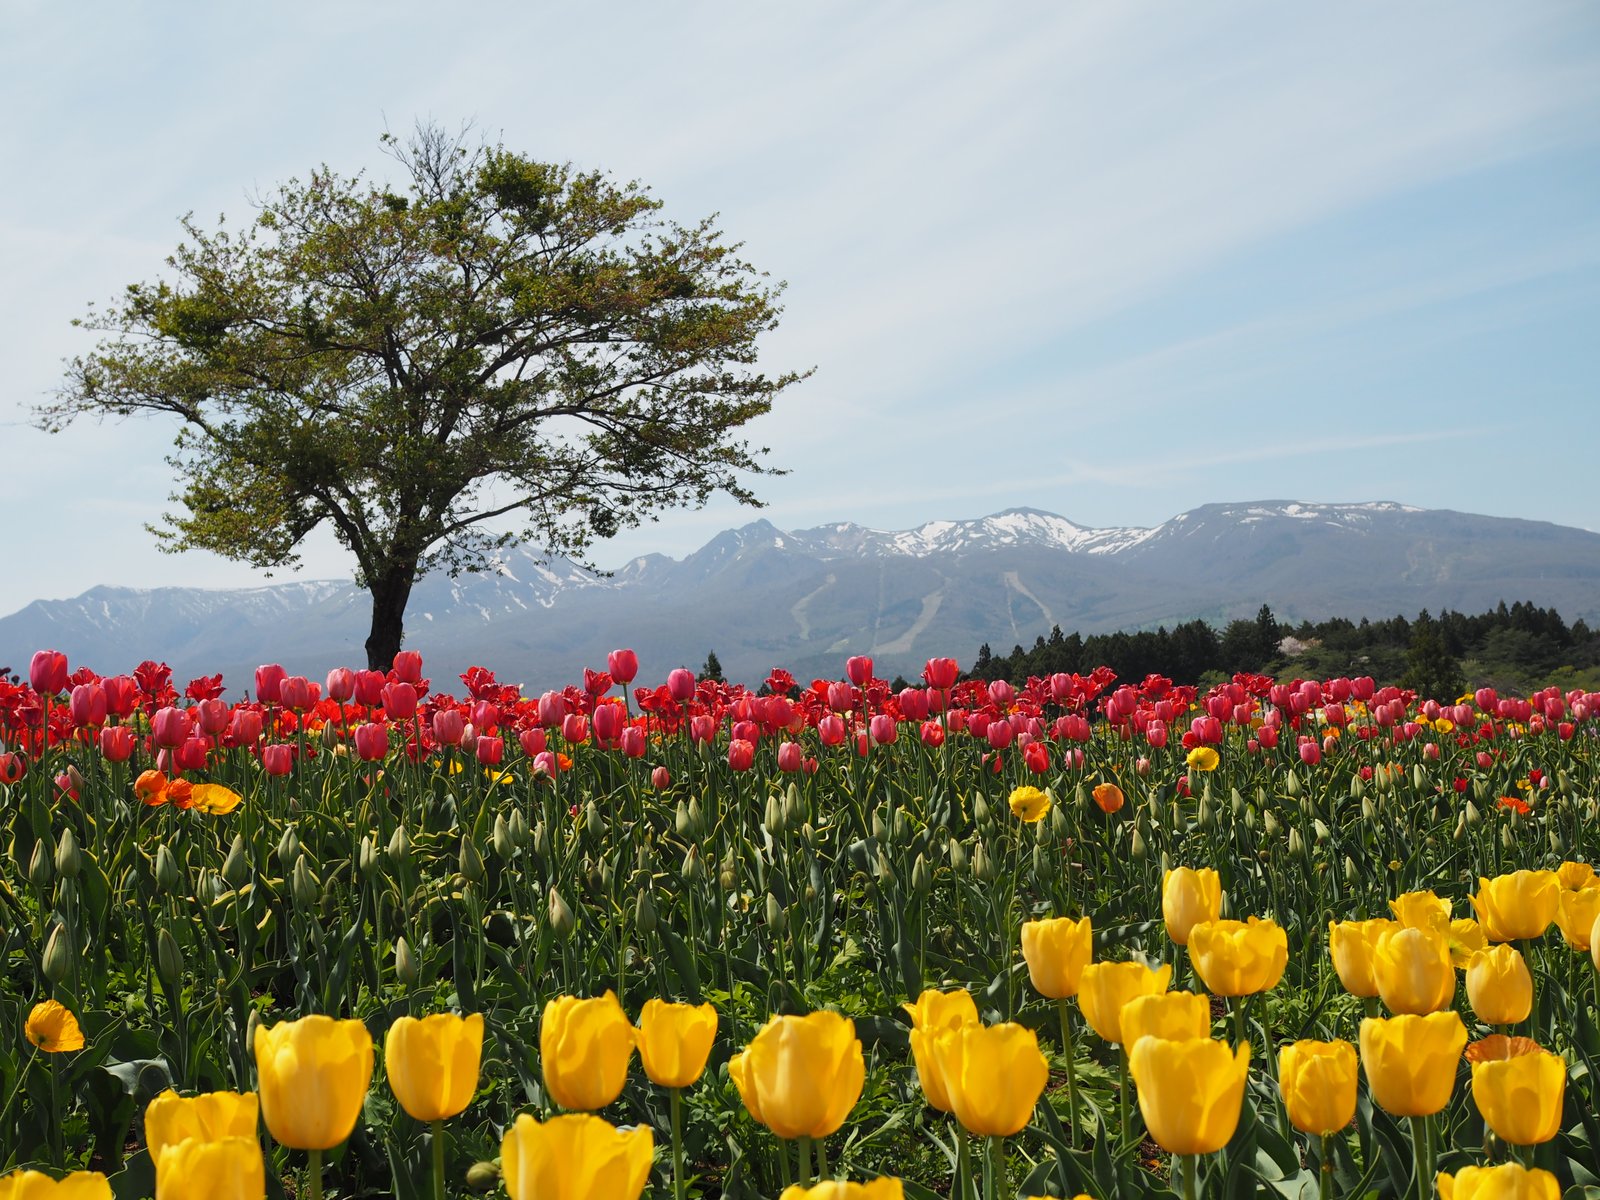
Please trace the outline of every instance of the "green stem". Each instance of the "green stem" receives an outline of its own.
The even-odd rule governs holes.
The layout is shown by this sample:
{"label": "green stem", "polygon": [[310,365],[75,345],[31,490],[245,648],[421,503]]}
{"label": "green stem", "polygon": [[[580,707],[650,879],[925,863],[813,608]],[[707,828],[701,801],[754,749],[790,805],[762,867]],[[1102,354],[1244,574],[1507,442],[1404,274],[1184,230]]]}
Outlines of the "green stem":
{"label": "green stem", "polygon": [[1008,1188],[1007,1170],[1003,1150],[1003,1139],[997,1136],[990,1136],[988,1140],[988,1157],[990,1161],[989,1177],[990,1185],[988,1200],[1001,1200]]}
{"label": "green stem", "polygon": [[674,1195],[677,1200],[684,1200],[686,1193],[686,1181],[684,1173],[683,1148],[681,1130],[681,1088],[669,1088],[670,1102],[670,1113],[674,1182]]}
{"label": "green stem", "polygon": [[[4,1106],[0,1110],[0,1134],[8,1135],[13,1132],[8,1119],[38,1050],[30,1045],[29,1055],[19,1069],[14,1086]],[[0,1161],[0,1171],[10,1167],[18,1150],[11,1150]]]}
{"label": "green stem", "polygon": [[444,1123],[442,1119],[437,1119],[432,1122],[432,1157],[434,1192],[434,1200],[445,1200],[445,1140]]}
{"label": "green stem", "polygon": [[1432,1182],[1428,1175],[1428,1134],[1426,1117],[1416,1116],[1411,1118],[1418,1200],[1429,1200],[1432,1192]]}
{"label": "green stem", "polygon": [[1067,1074],[1068,1146],[1075,1149],[1077,1142],[1077,1116],[1075,1059],[1071,1035],[1070,1014],[1066,999],[1062,997],[1056,1001],[1060,1028],[1062,1049]]}
{"label": "green stem", "polygon": [[810,1153],[812,1140],[808,1135],[802,1135],[798,1140],[798,1151],[799,1169],[798,1180],[799,1186],[809,1188],[813,1181],[811,1157]]}
{"label": "green stem", "polygon": [[310,1200],[322,1200],[322,1151],[318,1149],[308,1150],[307,1187],[307,1194]]}
{"label": "green stem", "polygon": [[52,1053],[49,1058],[50,1098],[51,1122],[49,1134],[53,1166],[65,1167],[65,1150],[62,1138],[62,1121],[60,1105],[58,1056]]}
{"label": "green stem", "polygon": [[817,1172],[819,1180],[826,1181],[831,1174],[826,1154],[825,1145],[826,1137],[818,1137],[814,1143],[817,1161]]}
{"label": "green stem", "polygon": [[1321,1160],[1319,1166],[1319,1200],[1331,1200],[1332,1194],[1333,1162],[1333,1135],[1325,1132],[1321,1137]]}
{"label": "green stem", "polygon": [[957,1163],[957,1181],[956,1200],[969,1200],[972,1190],[970,1151],[968,1135],[956,1122],[952,1120],[952,1128],[957,1141],[958,1154]]}
{"label": "green stem", "polygon": [[1184,1156],[1183,1168],[1184,1196],[1185,1200],[1197,1200],[1198,1192],[1198,1180],[1200,1161],[1200,1154]]}
{"label": "green stem", "polygon": [[[987,1143],[982,1152],[983,1200],[997,1200],[993,1156]],[[988,1141],[992,1143],[992,1138]]]}
{"label": "green stem", "polygon": [[1125,1150],[1129,1147],[1131,1133],[1129,1061],[1126,1046],[1118,1045],[1119,1093],[1118,1100],[1121,1148]]}

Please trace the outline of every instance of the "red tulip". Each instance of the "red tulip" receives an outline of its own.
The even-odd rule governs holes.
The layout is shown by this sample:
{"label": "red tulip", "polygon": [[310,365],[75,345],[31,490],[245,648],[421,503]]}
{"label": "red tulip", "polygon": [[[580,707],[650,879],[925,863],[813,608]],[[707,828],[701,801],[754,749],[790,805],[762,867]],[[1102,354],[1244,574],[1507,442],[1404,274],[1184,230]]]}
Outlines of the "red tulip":
{"label": "red tulip", "polygon": [[1299,742],[1298,753],[1301,762],[1307,765],[1316,765],[1321,761],[1322,755],[1321,747],[1313,740]]}
{"label": "red tulip", "polygon": [[525,729],[519,732],[518,737],[519,743],[524,753],[531,758],[547,750],[547,740],[545,732],[542,728],[535,727]]}
{"label": "red tulip", "polygon": [[618,649],[609,653],[607,657],[608,672],[617,683],[626,686],[636,678],[638,671],[638,657],[633,649]]}
{"label": "red tulip", "polygon": [[471,710],[472,724],[482,735],[491,733],[499,726],[501,715],[498,706],[489,701],[481,700],[474,703]]}
{"label": "red tulip", "polygon": [[209,740],[203,737],[190,736],[174,749],[174,759],[180,770],[191,771],[200,771],[205,769],[211,744]]}
{"label": "red tulip", "polygon": [[846,675],[849,680],[858,687],[863,687],[873,679],[873,661],[870,657],[862,656],[851,656],[846,663]]}
{"label": "red tulip", "polygon": [[922,723],[919,732],[920,739],[924,745],[934,749],[943,745],[945,740],[945,730],[938,721],[930,720]]}
{"label": "red tulip", "polygon": [[1048,748],[1043,742],[1031,741],[1023,749],[1023,761],[1030,771],[1036,774],[1041,774],[1049,770],[1049,759]]}
{"label": "red tulip", "polygon": [[385,685],[381,693],[382,707],[387,717],[392,720],[408,720],[417,714],[418,698],[416,691],[410,684],[402,682],[392,682]]}
{"label": "red tulip", "polygon": [[294,764],[294,746],[287,744],[270,744],[261,749],[261,760],[265,771],[269,776],[282,777],[290,774]]}
{"label": "red tulip", "polygon": [[625,712],[621,704],[603,703],[596,706],[591,718],[596,738],[606,744],[612,743],[619,737],[625,722]]}
{"label": "red tulip", "polygon": [[843,681],[828,682],[826,693],[828,707],[837,713],[848,712],[856,707],[856,691],[851,685]]}
{"label": "red tulip", "polygon": [[355,696],[356,680],[355,673],[348,668],[341,667],[330,670],[325,680],[325,691],[329,698],[341,704],[347,703]]}
{"label": "red tulip", "polygon": [[730,769],[736,772],[742,772],[751,769],[753,764],[755,747],[750,742],[739,739],[734,739],[729,744],[727,759]]}
{"label": "red tulip", "polygon": [[25,773],[26,765],[22,756],[9,752],[0,752],[0,783],[8,786],[13,785],[20,781]]}
{"label": "red tulip", "polygon": [[104,724],[107,716],[107,703],[104,689],[97,683],[86,683],[73,687],[70,699],[70,711],[74,724],[84,728],[93,728]]}
{"label": "red tulip", "polygon": [[366,723],[356,727],[354,731],[354,741],[357,755],[361,760],[370,762],[384,759],[389,751],[389,739],[386,725],[379,723]]}
{"label": "red tulip", "polygon": [[138,684],[132,677],[123,675],[100,680],[106,699],[108,714],[120,719],[131,715],[138,703]]}
{"label": "red tulip", "polygon": [[669,672],[666,682],[666,687],[671,698],[679,704],[686,703],[694,698],[697,688],[697,683],[694,673],[685,668],[680,667]]}
{"label": "red tulip", "polygon": [[577,713],[570,713],[562,720],[562,735],[565,741],[574,744],[584,742],[588,736],[588,719],[581,714]]}
{"label": "red tulip", "polygon": [[671,785],[671,773],[665,766],[656,766],[651,773],[651,779],[652,787],[659,791],[667,790]]}
{"label": "red tulip", "polygon": [[408,684],[417,684],[421,682],[422,658],[420,652],[402,650],[395,655],[392,665],[395,678],[400,682]]}
{"label": "red tulip", "polygon": [[66,689],[69,675],[68,661],[65,654],[54,650],[40,650],[33,655],[30,664],[29,678],[33,690],[43,696],[54,696]]}
{"label": "red tulip", "polygon": [[1441,752],[1438,744],[1430,742],[1424,744],[1422,748],[1422,753],[1423,757],[1426,761],[1433,762],[1439,761]]}
{"label": "red tulip", "polygon": [[503,739],[497,736],[483,735],[477,737],[475,748],[476,756],[479,763],[486,766],[497,766],[502,762],[504,751]]}
{"label": "red tulip", "polygon": [[263,725],[263,717],[260,711],[240,708],[233,711],[229,724],[228,737],[231,744],[235,746],[253,746],[261,737]]}
{"label": "red tulip", "polygon": [[190,720],[187,711],[171,707],[165,707],[156,712],[151,723],[153,741],[158,747],[169,748],[178,746],[189,736]]}
{"label": "red tulip", "polygon": [[800,744],[790,741],[780,743],[777,754],[777,763],[780,770],[785,773],[794,773],[800,771],[803,760],[803,749]]}
{"label": "red tulip", "polygon": [[1163,721],[1152,721],[1145,727],[1145,738],[1149,745],[1157,749],[1163,748],[1168,744],[1169,728]]}
{"label": "red tulip", "polygon": [[1002,712],[1007,711],[1015,701],[1015,690],[1007,680],[1000,679],[991,682],[988,686],[988,693],[991,700]]}
{"label": "red tulip", "polygon": [[1014,738],[1014,730],[1008,721],[993,721],[988,724],[984,732],[991,749],[1002,750],[1011,744]]}
{"label": "red tulip", "polygon": [[278,664],[263,664],[256,669],[255,676],[256,697],[261,703],[272,704],[279,703],[282,684],[287,675],[285,668]]}
{"label": "red tulip", "polygon": [[647,739],[643,729],[637,726],[628,726],[622,730],[619,739],[619,745],[624,755],[630,758],[638,758],[643,757],[647,749]]}
{"label": "red tulip", "polygon": [[135,747],[134,731],[129,726],[109,726],[100,730],[99,743],[101,754],[107,761],[120,763],[126,761],[131,757]]}
{"label": "red tulip", "polygon": [[1264,726],[1257,731],[1256,739],[1261,747],[1269,750],[1276,748],[1279,738],[1279,729],[1275,726]]}
{"label": "red tulip", "polygon": [[958,662],[953,658],[930,658],[926,663],[923,674],[924,679],[930,687],[941,690],[948,690],[954,686],[960,673]]}
{"label": "red tulip", "polygon": [[63,772],[56,775],[54,781],[59,793],[59,798],[63,798],[78,802],[80,798],[73,775],[67,772]]}
{"label": "red tulip", "polygon": [[922,689],[908,687],[900,692],[898,697],[901,713],[907,722],[920,722],[928,716],[929,710],[928,693]]}
{"label": "red tulip", "polygon": [[824,746],[834,747],[842,744],[846,736],[846,729],[843,720],[835,715],[830,715],[818,720],[817,729],[819,739]]}
{"label": "red tulip", "polygon": [[373,708],[381,706],[383,702],[382,693],[387,680],[383,672],[372,670],[358,670],[355,674],[354,700],[363,706]]}

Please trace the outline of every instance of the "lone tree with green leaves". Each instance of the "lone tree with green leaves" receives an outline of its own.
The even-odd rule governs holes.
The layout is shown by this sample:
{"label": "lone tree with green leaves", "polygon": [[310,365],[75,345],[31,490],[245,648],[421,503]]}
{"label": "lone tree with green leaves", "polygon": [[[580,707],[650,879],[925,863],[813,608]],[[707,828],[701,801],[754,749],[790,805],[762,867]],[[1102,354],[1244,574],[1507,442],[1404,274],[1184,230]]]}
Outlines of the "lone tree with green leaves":
{"label": "lone tree with green leaves", "polygon": [[182,509],[151,529],[169,550],[201,548],[266,569],[293,566],[304,538],[326,522],[355,558],[358,582],[372,594],[368,665],[385,668],[402,643],[404,611],[414,582],[432,569],[483,570],[500,549],[525,539],[584,563],[590,545],[675,506],[701,506],[716,492],[759,506],[741,476],[776,473],[736,432],[802,374],[765,375],[756,368],[758,336],[777,327],[781,288],[740,259],[709,218],[687,227],[662,219],[648,190],[421,127],[410,142],[383,141],[410,178],[401,190],[322,169],[265,197],[247,229],[205,231],[189,216],[166,279],[130,286],[120,299],[76,322],[103,336],[92,353],[69,361],[66,382],[38,419],[54,431],[81,415],[167,414],[180,422],[173,455]]}

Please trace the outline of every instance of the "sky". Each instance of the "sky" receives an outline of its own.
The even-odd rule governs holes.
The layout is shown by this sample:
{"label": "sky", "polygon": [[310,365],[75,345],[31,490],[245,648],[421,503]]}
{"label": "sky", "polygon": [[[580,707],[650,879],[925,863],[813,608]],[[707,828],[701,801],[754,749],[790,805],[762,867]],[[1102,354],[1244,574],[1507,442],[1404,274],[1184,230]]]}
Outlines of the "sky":
{"label": "sky", "polygon": [[[595,550],[602,567],[654,550],[681,557],[723,529],[763,516],[784,529],[848,520],[892,530],[1028,505],[1092,526],[1152,525],[1206,502],[1270,499],[1339,502],[1378,500],[1600,528],[1600,7],[1580,3],[1099,3],[475,3],[461,19],[419,3],[231,5],[128,3],[97,8],[0,0],[0,162],[0,509],[7,514],[0,614],[103,584],[229,586],[269,582],[259,571],[207,553],[162,554],[145,528],[169,508],[171,425],[149,419],[39,431],[30,416],[94,339],[70,322],[132,282],[160,278],[184,214],[248,222],[253,198],[317,166],[394,176],[377,139],[425,120],[473,128],[523,154],[642,182],[685,224],[712,213],[749,262],[786,284],[782,325],[762,343],[764,370],[816,369],[746,431],[788,475],[752,481],[764,512],[723,501],[666,516]],[[290,577],[348,578],[347,555],[319,533]]]}

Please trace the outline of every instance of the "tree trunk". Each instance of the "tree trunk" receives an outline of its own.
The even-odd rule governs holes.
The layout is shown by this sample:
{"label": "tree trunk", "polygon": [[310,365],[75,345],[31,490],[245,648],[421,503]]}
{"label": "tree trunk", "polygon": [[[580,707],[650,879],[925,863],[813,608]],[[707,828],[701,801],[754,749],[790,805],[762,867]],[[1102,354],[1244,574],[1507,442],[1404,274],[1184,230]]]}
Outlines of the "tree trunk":
{"label": "tree trunk", "polygon": [[404,625],[403,621],[405,610],[414,581],[415,562],[392,568],[380,578],[371,582],[369,588],[372,598],[372,616],[370,633],[365,643],[369,669],[387,671],[393,664],[394,655],[401,649]]}

